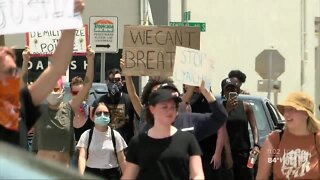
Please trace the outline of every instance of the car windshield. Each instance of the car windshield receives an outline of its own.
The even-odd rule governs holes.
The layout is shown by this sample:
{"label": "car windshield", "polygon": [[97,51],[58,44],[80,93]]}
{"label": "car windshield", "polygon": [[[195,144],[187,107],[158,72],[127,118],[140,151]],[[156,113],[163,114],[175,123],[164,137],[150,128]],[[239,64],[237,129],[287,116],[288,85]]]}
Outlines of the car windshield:
{"label": "car windshield", "polygon": [[[244,101],[251,105],[251,107],[253,111],[256,121],[258,128],[258,130],[263,130],[267,129],[267,126],[269,126],[267,116],[265,110],[264,110],[262,102],[257,100],[248,100]],[[249,129],[251,129],[250,126],[249,124]]]}

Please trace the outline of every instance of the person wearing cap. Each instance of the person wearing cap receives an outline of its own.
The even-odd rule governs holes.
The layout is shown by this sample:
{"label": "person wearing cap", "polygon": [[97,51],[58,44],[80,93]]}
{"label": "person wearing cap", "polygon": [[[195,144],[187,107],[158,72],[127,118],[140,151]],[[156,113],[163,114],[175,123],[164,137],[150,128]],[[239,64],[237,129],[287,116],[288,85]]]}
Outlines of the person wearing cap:
{"label": "person wearing cap", "polygon": [[[223,125],[227,118],[227,114],[225,108],[221,104],[217,102],[214,96],[205,88],[199,88],[201,93],[205,98],[208,102],[211,113],[201,114],[197,113],[183,112],[179,112],[177,117],[173,124],[173,126],[184,131],[188,131],[194,134],[197,140],[200,141],[209,136],[217,133],[218,129]],[[134,108],[140,117],[140,121],[144,122],[144,110],[147,105],[146,97],[149,97],[150,93],[158,89],[169,89],[180,94],[176,87],[169,78],[151,79],[144,88],[141,99],[141,102],[135,90],[131,76],[126,76],[126,84],[130,98],[133,104]],[[183,103],[187,103],[188,100],[192,95],[195,87],[190,85],[186,92],[182,98]],[[145,133],[150,127],[145,123],[141,123],[139,130],[139,133]],[[120,67],[124,69],[124,60],[120,60]]]}
{"label": "person wearing cap", "polygon": [[[228,113],[228,117],[226,125],[226,134],[224,146],[226,156],[224,160],[226,164],[225,168],[233,171],[233,176],[235,180],[249,179],[253,179],[253,174],[252,169],[248,168],[247,164],[250,153],[258,154],[260,146],[259,143],[259,134],[255,117],[253,111],[251,107],[248,103],[241,101],[237,99],[237,95],[241,92],[238,83],[233,79],[229,78],[225,78],[221,83],[222,92],[221,93],[223,101],[222,103],[226,109]],[[248,124],[250,124],[251,129],[253,136],[253,141],[254,145],[252,149],[251,148],[250,138],[248,128]]]}
{"label": "person wearing cap", "polygon": [[127,164],[122,179],[179,179],[183,180],[188,179],[204,179],[200,154],[201,156],[201,150],[193,134],[179,130],[172,125],[176,119],[178,106],[181,99],[178,92],[173,91],[169,89],[163,89],[159,88],[151,93],[148,100],[147,115],[147,121],[153,126],[145,133],[139,134],[133,137],[128,147],[127,156]]}
{"label": "person wearing cap", "polygon": [[278,104],[277,107],[280,112],[284,117],[286,123],[284,129],[280,131],[274,131],[269,134],[262,147],[259,158],[258,171],[256,179],[267,179],[271,176],[275,179],[320,179],[320,121],[314,116],[314,103],[310,96],[302,92],[291,92],[284,101]]}

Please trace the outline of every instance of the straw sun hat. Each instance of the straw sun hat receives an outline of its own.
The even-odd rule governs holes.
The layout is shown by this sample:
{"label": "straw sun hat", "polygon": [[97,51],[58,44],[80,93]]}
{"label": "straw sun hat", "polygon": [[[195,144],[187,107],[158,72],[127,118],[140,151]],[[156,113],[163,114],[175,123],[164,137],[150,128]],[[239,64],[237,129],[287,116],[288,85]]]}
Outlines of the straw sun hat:
{"label": "straw sun hat", "polygon": [[318,121],[316,117],[314,115],[314,104],[312,100],[311,101],[311,97],[306,94],[302,92],[293,92],[289,94],[285,100],[277,105],[277,107],[279,111],[283,116],[284,112],[284,108],[285,106],[289,106],[294,108],[297,110],[299,110],[307,112],[309,117],[313,119],[314,121]]}

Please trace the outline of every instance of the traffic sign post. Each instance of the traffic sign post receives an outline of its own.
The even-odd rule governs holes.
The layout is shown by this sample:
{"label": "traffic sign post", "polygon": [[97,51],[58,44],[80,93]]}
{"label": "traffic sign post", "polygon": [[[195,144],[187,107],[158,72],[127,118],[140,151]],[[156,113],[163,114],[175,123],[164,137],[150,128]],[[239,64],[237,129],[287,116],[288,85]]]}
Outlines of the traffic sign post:
{"label": "traffic sign post", "polygon": [[89,26],[90,32],[89,30],[90,36],[90,43],[92,47],[96,52],[101,53],[117,53],[118,51],[118,17],[112,16],[91,16],[89,20]]}
{"label": "traffic sign post", "polygon": [[274,49],[265,49],[256,57],[255,62],[255,70],[263,79],[262,81],[258,81],[258,91],[266,92],[265,84],[266,85],[267,83],[267,87],[268,97],[270,100],[270,94],[272,90],[274,90],[275,96],[275,103],[276,101],[277,93],[280,91],[281,87],[281,81],[277,81],[277,79],[285,70],[285,58],[280,54],[278,50]]}
{"label": "traffic sign post", "polygon": [[89,29],[90,37],[89,35],[90,43],[91,47],[98,53],[101,53],[100,82],[103,82],[105,78],[105,61],[106,53],[117,53],[119,49],[118,48],[118,17],[112,16],[91,16],[89,19]]}
{"label": "traffic sign post", "polygon": [[186,21],[192,20],[191,19],[191,11],[188,11],[184,12],[184,15],[183,20]]}
{"label": "traffic sign post", "polygon": [[200,32],[205,32],[206,30],[206,23],[202,22],[170,22],[169,25],[172,26],[187,26],[194,27],[198,27],[200,28]]}

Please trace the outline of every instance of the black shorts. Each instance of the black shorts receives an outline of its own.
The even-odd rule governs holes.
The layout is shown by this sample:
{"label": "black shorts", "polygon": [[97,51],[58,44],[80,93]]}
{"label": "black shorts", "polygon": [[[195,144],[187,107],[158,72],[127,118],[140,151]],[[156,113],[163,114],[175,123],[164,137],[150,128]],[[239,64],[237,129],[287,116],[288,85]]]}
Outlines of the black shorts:
{"label": "black shorts", "polygon": [[104,169],[94,168],[86,167],[85,172],[86,173],[90,173],[108,180],[119,180],[121,175],[120,170],[119,172],[119,168]]}

